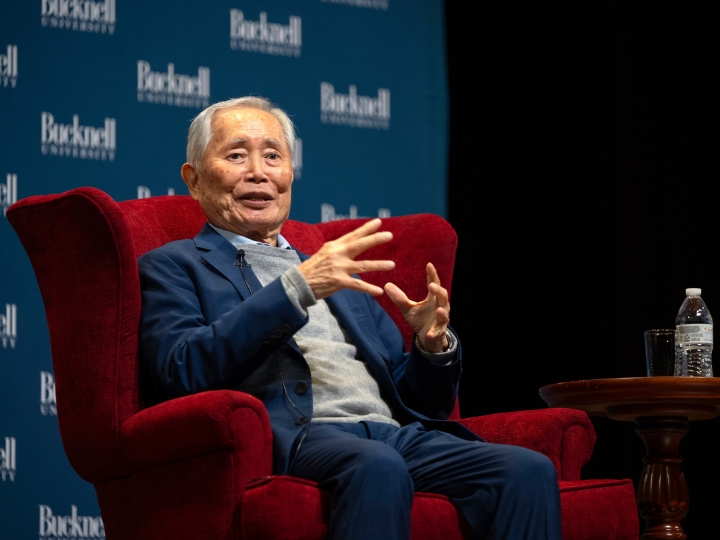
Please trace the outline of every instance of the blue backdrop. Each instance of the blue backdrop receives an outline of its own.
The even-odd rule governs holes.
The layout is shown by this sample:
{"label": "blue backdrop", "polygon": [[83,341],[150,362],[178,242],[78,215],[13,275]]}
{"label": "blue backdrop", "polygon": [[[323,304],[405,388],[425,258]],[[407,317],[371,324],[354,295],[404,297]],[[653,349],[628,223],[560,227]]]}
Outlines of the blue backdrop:
{"label": "blue backdrop", "polygon": [[41,297],[29,261],[3,213],[14,201],[31,195],[56,193],[87,184],[104,190],[117,200],[186,192],[179,175],[189,122],[205,105],[249,93],[268,97],[289,113],[299,129],[292,218],[309,222],[359,216],[385,216],[421,212],[445,214],[447,115],[443,9],[442,0],[278,0],[248,1],[30,0],[4,3],[0,8],[0,291],[0,537],[21,540],[104,536],[94,490],[74,473],[65,459],[58,430],[50,347]]}

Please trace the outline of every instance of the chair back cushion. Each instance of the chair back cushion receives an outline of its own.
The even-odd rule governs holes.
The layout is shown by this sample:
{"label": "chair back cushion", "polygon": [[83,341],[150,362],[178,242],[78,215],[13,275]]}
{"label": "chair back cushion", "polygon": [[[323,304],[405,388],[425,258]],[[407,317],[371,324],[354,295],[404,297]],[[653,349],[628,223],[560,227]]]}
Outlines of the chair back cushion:
{"label": "chair back cushion", "polygon": [[125,218],[134,244],[134,258],[136,259],[143,254],[175,240],[193,238],[201,229],[206,221],[205,217],[198,203],[189,196],[160,196],[143,199],[128,200],[117,203]]}

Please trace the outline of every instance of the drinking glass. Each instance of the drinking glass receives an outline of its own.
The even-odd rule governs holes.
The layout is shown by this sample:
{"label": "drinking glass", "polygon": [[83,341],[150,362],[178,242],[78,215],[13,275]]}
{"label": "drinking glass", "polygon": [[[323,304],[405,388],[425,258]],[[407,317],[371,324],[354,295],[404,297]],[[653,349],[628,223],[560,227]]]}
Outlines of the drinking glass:
{"label": "drinking glass", "polygon": [[647,376],[651,377],[656,376],[674,376],[675,352],[675,329],[652,329],[644,332],[646,354]]}

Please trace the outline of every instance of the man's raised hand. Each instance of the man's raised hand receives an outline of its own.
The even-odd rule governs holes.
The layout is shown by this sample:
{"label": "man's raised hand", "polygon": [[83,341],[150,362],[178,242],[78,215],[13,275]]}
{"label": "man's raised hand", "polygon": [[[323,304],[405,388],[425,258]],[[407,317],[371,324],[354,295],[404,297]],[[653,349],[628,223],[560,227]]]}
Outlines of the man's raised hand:
{"label": "man's raised hand", "polygon": [[437,271],[432,263],[428,263],[426,267],[428,294],[426,298],[420,302],[411,301],[403,291],[392,283],[386,283],[385,291],[393,302],[400,308],[407,321],[412,327],[425,350],[432,353],[437,353],[446,350],[449,345],[446,334],[449,318],[450,307],[447,290],[441,286]]}
{"label": "man's raised hand", "polygon": [[377,296],[383,294],[383,289],[352,277],[352,275],[367,272],[392,270],[395,266],[395,262],[388,260],[368,260],[354,261],[355,257],[372,247],[386,243],[392,240],[392,232],[377,232],[381,225],[381,220],[376,218],[367,222],[353,231],[335,240],[326,243],[311,257],[297,267],[305,279],[318,300],[328,297],[338,290],[345,288],[351,289]]}

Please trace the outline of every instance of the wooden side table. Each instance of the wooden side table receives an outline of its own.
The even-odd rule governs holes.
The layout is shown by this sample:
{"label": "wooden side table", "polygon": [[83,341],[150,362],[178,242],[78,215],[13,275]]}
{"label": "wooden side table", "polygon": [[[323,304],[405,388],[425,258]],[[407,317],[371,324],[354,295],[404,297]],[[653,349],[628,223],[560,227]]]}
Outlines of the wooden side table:
{"label": "wooden side table", "polygon": [[688,422],[718,417],[720,405],[720,378],[658,377],[585,380],[548,385],[539,389],[540,396],[549,406],[580,409],[592,416],[607,416],[612,419],[635,422],[637,432],[646,445],[647,453],[643,460],[644,465],[637,489],[638,510],[646,523],[642,540],[686,540],[680,523],[688,511],[688,488],[681,467],[682,458],[678,452],[680,441],[688,430]]}

